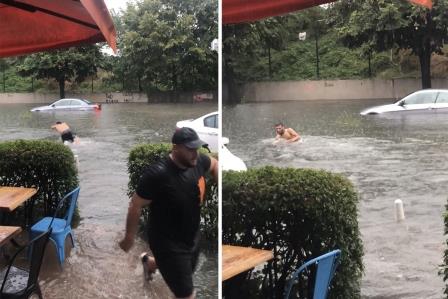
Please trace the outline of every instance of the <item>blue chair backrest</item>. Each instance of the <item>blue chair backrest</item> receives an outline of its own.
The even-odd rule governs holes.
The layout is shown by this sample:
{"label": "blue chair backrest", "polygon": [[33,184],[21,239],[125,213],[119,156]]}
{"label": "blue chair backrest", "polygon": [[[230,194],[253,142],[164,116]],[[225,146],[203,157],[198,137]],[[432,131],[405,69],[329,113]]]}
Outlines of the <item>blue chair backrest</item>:
{"label": "blue chair backrest", "polygon": [[308,261],[293,273],[292,277],[288,283],[285,289],[285,294],[284,299],[289,298],[292,287],[294,283],[298,278],[301,273],[310,266],[315,264],[317,268],[316,273],[314,288],[313,299],[325,299],[327,296],[329,286],[332,279],[334,275],[336,269],[339,264],[339,259],[341,254],[341,250],[335,250]]}
{"label": "blue chair backrest", "polygon": [[69,207],[64,218],[66,220],[67,224],[67,225],[71,224],[73,216],[77,201],[79,195],[80,187],[78,187],[76,188],[67,195],[71,196],[70,202],[70,206]]}
{"label": "blue chair backrest", "polygon": [[80,187],[78,187],[73,190],[64,196],[59,202],[52,220],[50,224],[51,227],[51,225],[58,212],[64,205],[67,200],[70,200],[69,205],[67,210],[64,216],[64,218],[66,221],[66,227],[71,224],[71,223],[76,205],[80,189]]}

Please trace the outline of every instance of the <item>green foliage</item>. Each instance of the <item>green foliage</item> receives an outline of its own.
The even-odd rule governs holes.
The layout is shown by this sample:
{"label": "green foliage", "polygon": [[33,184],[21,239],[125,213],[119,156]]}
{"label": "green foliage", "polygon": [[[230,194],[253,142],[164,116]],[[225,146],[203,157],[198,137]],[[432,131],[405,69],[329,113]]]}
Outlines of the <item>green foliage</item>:
{"label": "green foliage", "polygon": [[[167,156],[171,150],[171,145],[163,143],[164,144],[143,144],[135,146],[130,152],[127,165],[128,165],[129,180],[128,185],[128,196],[131,196],[135,191],[141,176],[146,168],[153,163]],[[206,198],[201,210],[201,229],[204,239],[210,241],[208,244],[213,244],[217,245],[218,235],[218,192],[217,185],[210,176],[206,176]],[[142,211],[142,226],[146,226],[149,225],[150,210],[150,206]],[[200,151],[205,154],[205,149]]]}
{"label": "green foliage", "polygon": [[218,27],[217,12],[218,2],[214,0],[201,1],[195,0],[184,1],[174,0],[163,1],[155,0],[142,0],[128,6],[120,20],[119,30],[121,55],[120,61],[114,68],[117,74],[133,78],[135,82],[139,81],[139,88],[147,90],[181,90],[185,91],[196,90],[209,90],[217,87],[217,53],[209,48],[212,40],[218,36]]}
{"label": "green foliage", "polygon": [[28,56],[23,59],[18,67],[19,74],[40,79],[53,79],[58,82],[60,91],[60,97],[65,98],[65,81],[80,83],[86,79],[87,77],[96,75],[97,69],[100,63],[101,57],[98,46],[84,46],[86,47],[71,48],[67,49],[33,54]]}
{"label": "green foliage", "polygon": [[[363,47],[351,49],[340,43],[338,34],[329,22],[335,22],[334,10],[324,9],[319,7],[280,17],[271,18],[267,20],[246,24],[228,25],[223,27],[223,75],[228,84],[267,80],[276,81],[317,79],[316,62],[316,37],[319,56],[319,79],[356,79],[376,76],[392,68],[395,74],[396,66],[387,60],[388,56],[381,52],[371,52]],[[306,40],[298,40],[298,32],[306,32]],[[369,69],[369,57],[370,59],[370,72]]]}
{"label": "green foliage", "polygon": [[[443,259],[443,263],[440,267],[440,272],[439,274],[443,275],[443,281],[446,283],[444,292],[445,296],[445,298],[448,298],[448,283],[447,285],[448,277],[448,238],[445,242],[446,246],[444,253]],[[445,213],[443,214],[444,224],[444,235],[448,237],[448,202],[445,206]]]}
{"label": "green foliage", "polygon": [[223,243],[272,250],[275,258],[270,268],[266,266],[261,270],[256,271],[248,285],[254,286],[250,291],[254,298],[267,297],[273,289],[273,298],[281,298],[285,284],[291,273],[307,260],[335,249],[342,250],[341,263],[332,282],[329,298],[360,298],[360,281],[363,269],[362,260],[363,251],[357,219],[357,210],[358,196],[355,192],[351,183],[343,176],[320,170],[284,168],[268,167],[251,169],[246,172],[224,172],[222,191],[222,212],[225,216],[222,221],[222,235]]}
{"label": "green foliage", "polygon": [[[44,216],[53,216],[55,207],[60,199],[67,193],[75,188],[79,184],[76,166],[72,151],[67,147],[60,143],[50,141],[38,140],[17,140],[13,141],[0,142],[0,186],[18,186],[38,188],[38,192],[30,201],[34,205],[33,214],[34,218],[38,219]],[[74,221],[79,220],[79,215],[77,211],[74,217]],[[20,218],[14,220],[20,222]],[[35,223],[32,219],[31,223]]]}
{"label": "green foliage", "polygon": [[380,0],[376,1],[364,0],[354,2],[346,0],[337,3],[332,6],[332,22],[335,26],[344,44],[351,48],[357,48],[363,46],[370,50],[383,51],[387,49],[411,49],[412,53],[418,56],[420,61],[422,81],[422,88],[431,88],[430,73],[430,62],[432,53],[442,54],[441,50],[448,33],[448,0],[435,1],[432,10],[411,4],[407,1]]}

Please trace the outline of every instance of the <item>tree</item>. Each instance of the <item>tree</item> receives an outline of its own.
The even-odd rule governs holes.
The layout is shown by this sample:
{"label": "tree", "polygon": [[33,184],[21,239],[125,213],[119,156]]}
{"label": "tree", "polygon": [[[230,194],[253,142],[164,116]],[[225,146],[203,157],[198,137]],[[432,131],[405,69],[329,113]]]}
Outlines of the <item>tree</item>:
{"label": "tree", "polygon": [[217,87],[217,53],[210,49],[210,44],[218,34],[217,8],[218,4],[216,0],[199,1],[195,0],[184,1],[176,0],[144,0],[129,4],[123,14],[120,27],[123,31],[119,34],[121,38],[121,59],[123,59],[124,71],[143,83],[148,89],[165,90],[188,90],[209,89]]}
{"label": "tree", "polygon": [[[317,7],[298,13],[275,17],[255,22],[242,24],[226,25],[223,28],[223,78],[228,86],[229,92],[229,99],[234,101],[238,99],[236,84],[243,82],[257,81],[269,79],[270,80],[278,78],[284,70],[284,64],[280,61],[273,62],[274,55],[280,56],[280,52],[288,51],[288,46],[297,41],[299,32],[304,30],[311,29],[311,36],[318,36],[316,28],[312,27],[315,20],[323,19],[325,11],[323,8]],[[325,30],[323,24],[319,24],[319,34]]]}
{"label": "tree", "polygon": [[31,76],[38,79],[53,79],[57,81],[59,86],[60,98],[65,98],[65,85],[66,81],[71,82],[73,81],[79,83],[84,81],[87,77],[96,75],[98,65],[100,64],[102,57],[98,47],[100,46],[93,45],[87,46],[49,52],[44,52],[30,55],[23,59],[20,65],[18,65],[19,74],[23,76]]}
{"label": "tree", "polygon": [[332,20],[337,29],[344,44],[351,48],[357,48],[362,46],[369,51],[373,50],[382,51],[389,49],[409,49],[419,58],[422,82],[422,88],[431,88],[430,63],[432,53],[442,54],[443,43],[448,34],[448,0],[436,0],[432,10],[418,6],[411,5],[406,1],[384,0],[363,0],[355,1],[345,0],[332,5]]}
{"label": "tree", "polygon": [[2,86],[3,92],[6,92],[6,83],[5,72],[9,67],[9,65],[6,59],[0,59],[0,70],[2,74]]}

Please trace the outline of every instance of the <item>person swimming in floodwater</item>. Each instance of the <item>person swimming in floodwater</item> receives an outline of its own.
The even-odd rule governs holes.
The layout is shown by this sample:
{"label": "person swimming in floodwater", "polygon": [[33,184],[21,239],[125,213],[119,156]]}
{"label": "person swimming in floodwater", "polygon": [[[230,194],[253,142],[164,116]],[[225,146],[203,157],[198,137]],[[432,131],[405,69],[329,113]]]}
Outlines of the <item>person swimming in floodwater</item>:
{"label": "person swimming in floodwater", "polygon": [[296,142],[300,140],[301,138],[299,134],[294,130],[291,128],[285,128],[284,124],[282,123],[278,123],[275,125],[276,135],[274,143],[274,144],[278,143],[280,140],[284,139],[288,143]]}
{"label": "person swimming in floodwater", "polygon": [[54,125],[51,126],[51,128],[56,130],[61,136],[62,142],[68,141],[68,142],[77,144],[78,142],[79,144],[79,138],[74,134],[73,133],[68,125],[64,122],[57,121]]}

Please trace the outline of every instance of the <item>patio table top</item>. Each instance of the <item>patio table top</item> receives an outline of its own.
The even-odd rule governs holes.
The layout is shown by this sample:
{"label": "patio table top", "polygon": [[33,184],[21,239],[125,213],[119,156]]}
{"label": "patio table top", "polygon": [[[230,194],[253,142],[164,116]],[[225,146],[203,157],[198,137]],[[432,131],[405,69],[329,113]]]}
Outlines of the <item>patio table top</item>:
{"label": "patio table top", "polygon": [[37,193],[37,189],[33,188],[15,187],[0,187],[0,209],[9,211],[10,212],[14,210],[23,203]]}
{"label": "patio table top", "polygon": [[228,245],[222,245],[222,281],[226,280],[238,274],[251,269],[258,265],[273,259],[273,255],[272,251],[266,250],[257,249],[248,247],[244,247]]}
{"label": "patio table top", "polygon": [[16,235],[17,235],[22,231],[21,227],[15,226],[0,226],[0,247],[7,243],[8,241]]}

